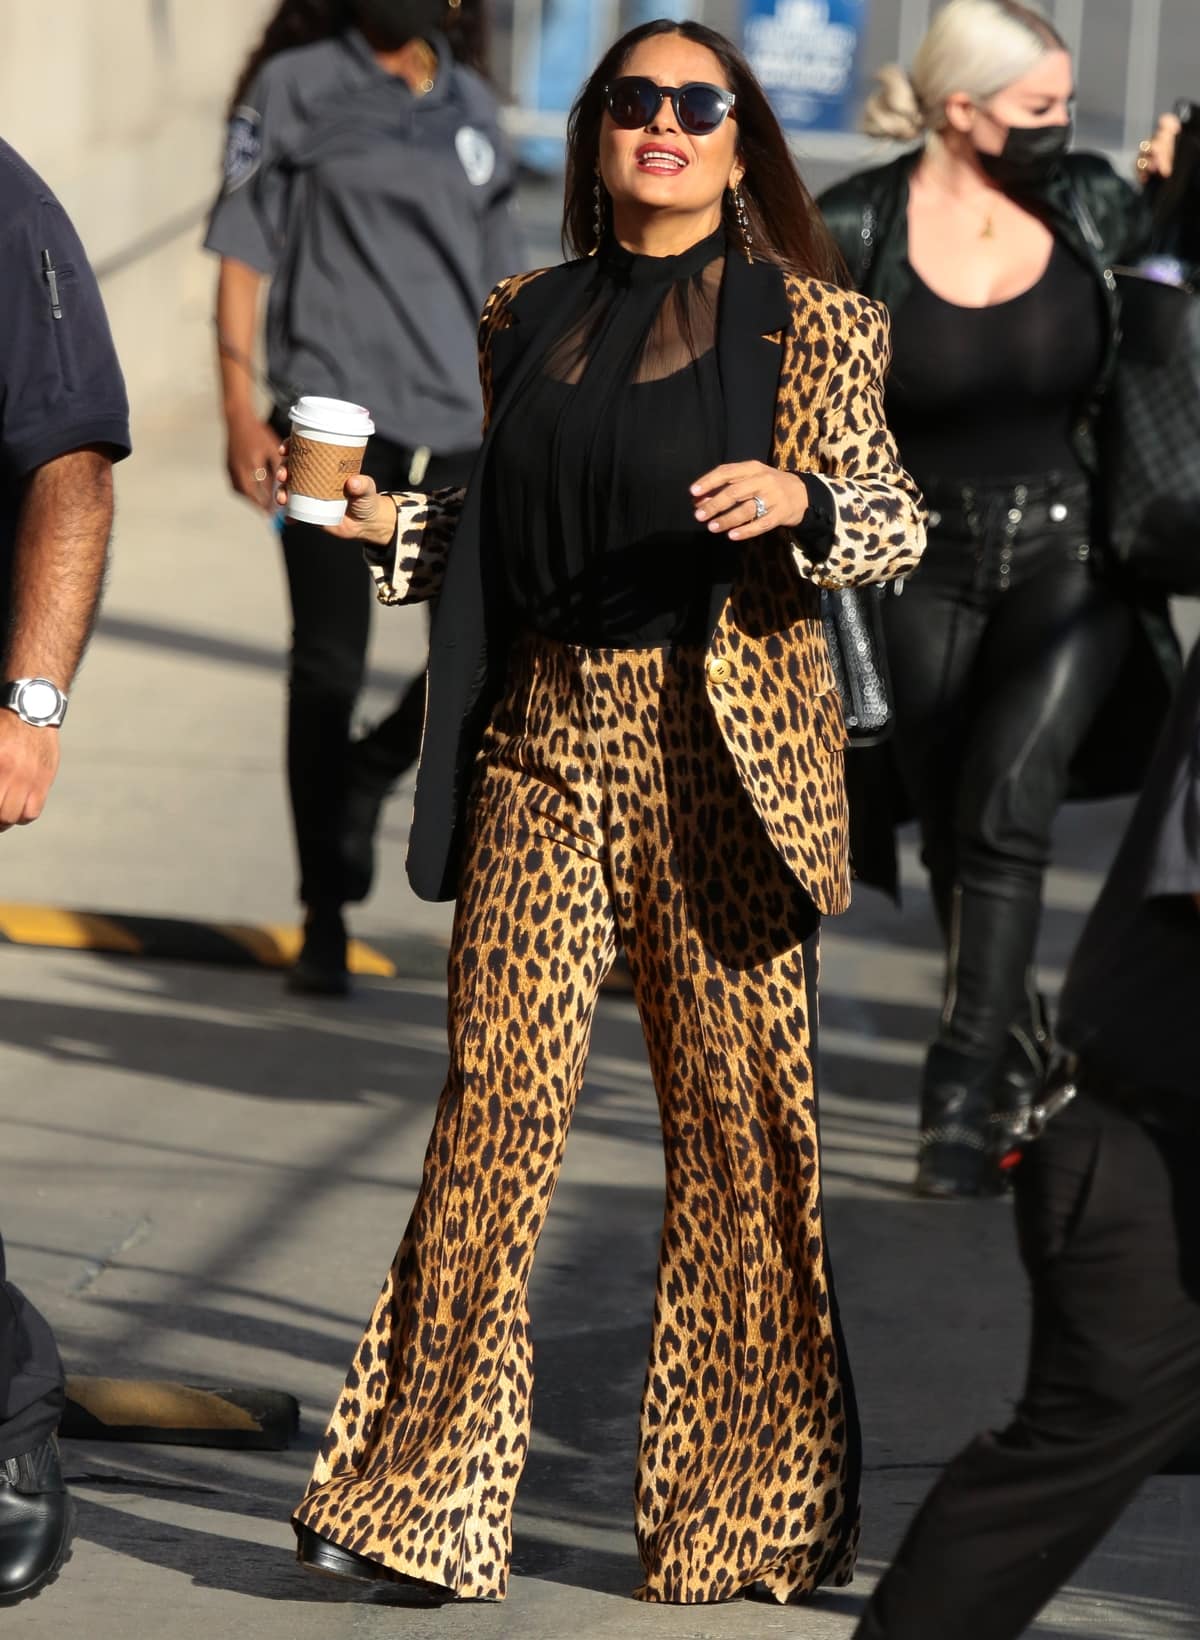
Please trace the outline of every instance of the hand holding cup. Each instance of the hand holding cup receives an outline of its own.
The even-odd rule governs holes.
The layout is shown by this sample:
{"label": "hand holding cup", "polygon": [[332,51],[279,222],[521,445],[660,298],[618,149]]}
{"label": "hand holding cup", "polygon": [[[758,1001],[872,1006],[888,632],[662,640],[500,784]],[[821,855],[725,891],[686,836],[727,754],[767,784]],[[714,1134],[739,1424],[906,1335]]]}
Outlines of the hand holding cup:
{"label": "hand holding cup", "polygon": [[368,439],[375,429],[369,414],[363,407],[343,401],[306,395],[290,408],[291,436],[280,452],[284,462],[277,474],[277,499],[289,518],[319,525],[337,537],[387,544],[396,530],[396,505],[380,496],[372,479],[360,472]]}
{"label": "hand holding cup", "polygon": [[[362,541],[378,545],[387,545],[395,535],[398,513],[391,496],[381,495],[371,477],[359,473],[348,478],[344,482],[345,512],[337,523],[327,523],[322,526],[326,532],[341,539]],[[289,445],[280,446],[281,463],[276,474],[277,485],[276,500],[286,510],[289,501],[288,480]]]}

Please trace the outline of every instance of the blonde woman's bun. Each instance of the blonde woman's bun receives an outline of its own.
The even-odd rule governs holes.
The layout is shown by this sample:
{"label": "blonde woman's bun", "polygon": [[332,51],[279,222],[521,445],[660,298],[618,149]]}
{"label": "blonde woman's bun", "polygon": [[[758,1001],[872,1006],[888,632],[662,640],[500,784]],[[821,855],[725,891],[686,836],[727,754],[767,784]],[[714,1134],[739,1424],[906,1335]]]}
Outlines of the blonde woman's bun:
{"label": "blonde woman's bun", "polygon": [[912,141],[922,136],[927,128],[927,122],[909,75],[899,63],[885,65],[876,76],[876,89],[867,100],[863,113],[863,128],[870,136],[901,141]]}

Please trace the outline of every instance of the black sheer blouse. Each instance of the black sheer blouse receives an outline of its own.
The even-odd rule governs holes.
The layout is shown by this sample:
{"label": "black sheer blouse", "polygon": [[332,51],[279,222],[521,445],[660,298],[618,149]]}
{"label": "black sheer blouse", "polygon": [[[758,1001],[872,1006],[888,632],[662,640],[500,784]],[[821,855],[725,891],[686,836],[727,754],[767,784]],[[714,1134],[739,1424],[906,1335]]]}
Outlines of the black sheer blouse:
{"label": "black sheer blouse", "polygon": [[487,491],[510,599],[519,622],[536,633],[591,647],[638,647],[677,639],[703,641],[712,583],[727,574],[738,547],[695,521],[691,483],[723,460],[725,413],[715,343],[725,244],[722,230],[676,257],[635,256],[611,241],[599,254],[583,314],[555,341],[494,432]]}

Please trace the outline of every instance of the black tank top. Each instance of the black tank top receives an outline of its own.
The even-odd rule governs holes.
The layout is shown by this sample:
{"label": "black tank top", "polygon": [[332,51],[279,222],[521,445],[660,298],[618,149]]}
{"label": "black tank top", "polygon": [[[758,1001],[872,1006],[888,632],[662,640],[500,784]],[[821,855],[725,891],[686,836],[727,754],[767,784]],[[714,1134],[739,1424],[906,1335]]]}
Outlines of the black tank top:
{"label": "black tank top", "polygon": [[1090,397],[1103,361],[1104,337],[1102,299],[1094,275],[1056,239],[1046,272],[1030,289],[1012,299],[982,308],[962,307],[937,296],[914,272],[914,288],[893,316],[894,358],[887,391],[887,414],[905,465],[918,482],[988,480],[1080,471],[1070,435]]}

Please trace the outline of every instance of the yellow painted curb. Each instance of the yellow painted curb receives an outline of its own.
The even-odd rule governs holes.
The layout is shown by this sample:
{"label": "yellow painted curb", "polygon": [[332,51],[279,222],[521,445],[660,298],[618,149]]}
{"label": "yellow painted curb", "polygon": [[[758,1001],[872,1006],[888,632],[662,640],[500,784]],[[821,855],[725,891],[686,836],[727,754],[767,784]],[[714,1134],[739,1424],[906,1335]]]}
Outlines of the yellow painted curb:
{"label": "yellow painted curb", "polygon": [[[142,915],[69,910],[39,905],[0,904],[0,941],[22,946],[125,954],[147,959],[242,964],[249,962],[269,969],[285,969],[294,964],[302,943],[302,929],[288,925],[244,925]],[[351,940],[347,954],[348,967],[353,974],[387,978],[397,977],[396,964],[365,941]]]}
{"label": "yellow painted curb", "polygon": [[73,912],[42,906],[0,905],[0,933],[12,943],[29,946],[106,951],[137,955],[143,951],[142,941],[116,921],[98,914]]}
{"label": "yellow painted curb", "polygon": [[[247,950],[260,965],[267,967],[290,967],[299,955],[302,943],[302,929],[288,925],[261,925],[213,924],[214,930]],[[351,973],[392,979],[396,974],[395,964],[368,944],[358,940],[350,940],[347,952],[347,965]]]}

